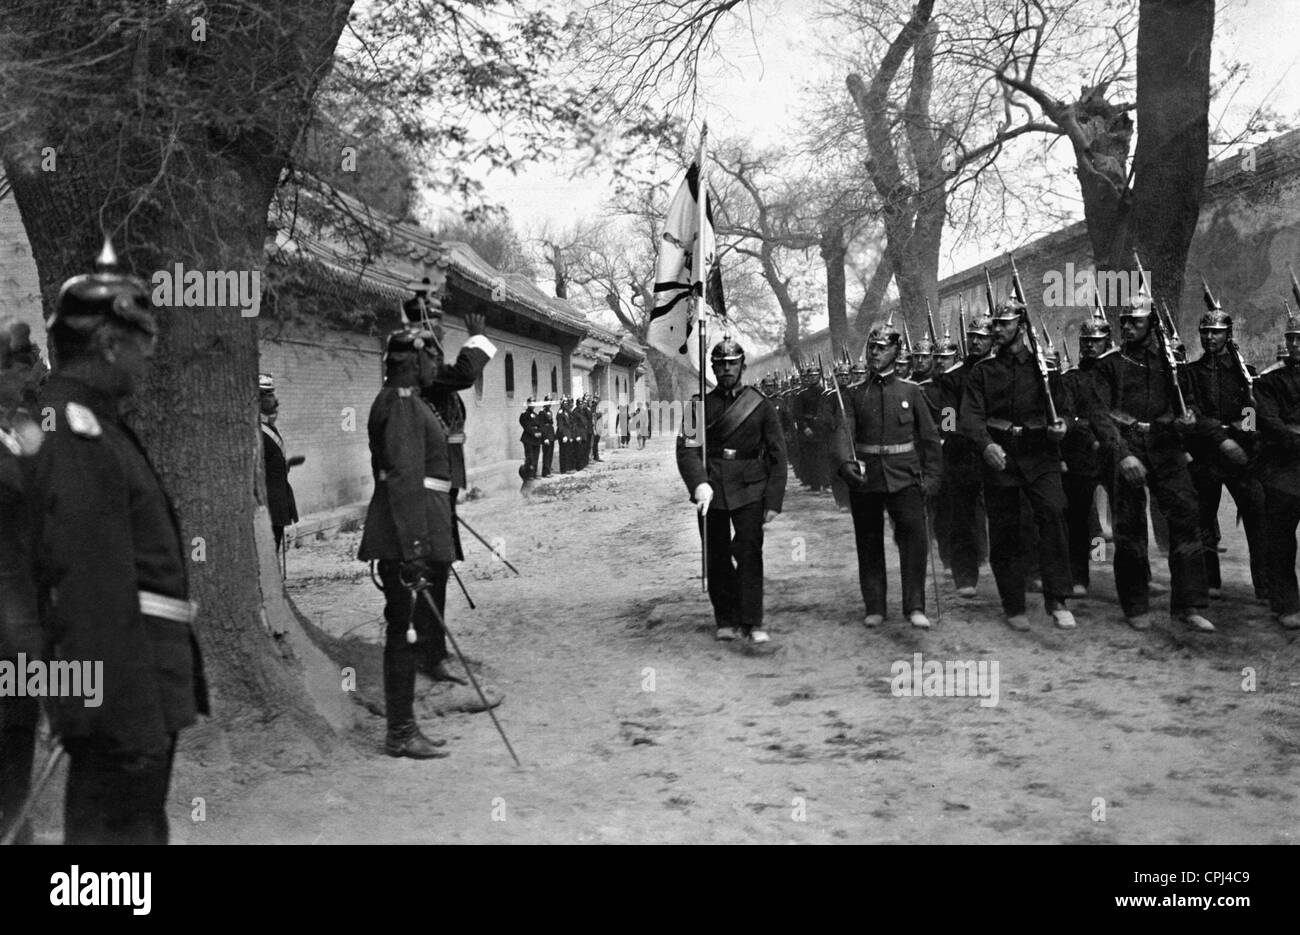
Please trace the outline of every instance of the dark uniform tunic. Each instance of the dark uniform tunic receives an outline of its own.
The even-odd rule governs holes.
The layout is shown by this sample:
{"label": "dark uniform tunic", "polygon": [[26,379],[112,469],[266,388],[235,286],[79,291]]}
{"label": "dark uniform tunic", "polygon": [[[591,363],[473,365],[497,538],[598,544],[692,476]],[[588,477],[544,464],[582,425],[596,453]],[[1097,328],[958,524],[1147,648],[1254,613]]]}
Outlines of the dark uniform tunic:
{"label": "dark uniform tunic", "polygon": [[822,392],[819,381],[799,391],[794,401],[794,413],[803,474],[801,478],[803,484],[816,491],[829,486],[828,434],[825,426],[818,418],[821,406]]}
{"label": "dark uniform tunic", "polygon": [[1067,424],[1067,434],[1059,445],[1065,468],[1062,479],[1066,500],[1067,540],[1072,582],[1086,588],[1090,583],[1090,561],[1092,549],[1092,517],[1097,487],[1102,483],[1103,450],[1089,419],[1093,405],[1093,374],[1097,360],[1092,358],[1082,358],[1077,367],[1061,375],[1062,392],[1062,407],[1060,414]]}
{"label": "dark uniform tunic", "polygon": [[1094,372],[1096,394],[1090,420],[1102,446],[1110,451],[1116,472],[1122,460],[1131,455],[1140,459],[1147,472],[1145,485],[1131,485],[1116,474],[1112,500],[1115,536],[1114,573],[1118,595],[1125,615],[1131,617],[1148,612],[1149,570],[1145,487],[1150,487],[1156,503],[1167,520],[1170,536],[1171,608],[1175,613],[1208,606],[1208,596],[1195,490],[1188,471],[1184,435],[1204,435],[1207,444],[1216,447],[1227,434],[1202,420],[1189,429],[1176,424],[1177,406],[1168,364],[1151,335],[1144,341],[1100,358]]}
{"label": "dark uniform tunic", "polygon": [[529,478],[538,476],[538,462],[543,439],[541,421],[541,414],[529,408],[518,417],[521,429],[520,441],[524,448],[525,453],[524,476]]}
{"label": "dark uniform tunic", "polygon": [[[763,628],[763,517],[766,510],[781,512],[787,478],[785,442],[774,407],[752,387],[738,387],[729,395],[719,387],[706,394],[704,415],[708,450],[707,467],[697,440],[678,437],[676,455],[679,470],[694,503],[694,492],[701,483],[709,483],[715,493],[706,517],[700,519],[701,535],[707,522],[709,593],[718,627],[737,627],[746,631]],[[759,396],[758,405],[733,431],[714,430],[728,406],[736,405],[742,394]]]}
{"label": "dark uniform tunic", "polygon": [[[414,678],[420,649],[406,641],[406,629],[412,618],[412,594],[399,575],[404,563],[420,563],[437,602],[439,593],[444,594],[450,565],[457,555],[450,497],[451,458],[445,425],[416,388],[383,387],[372,405],[367,425],[375,487],[368,509],[358,556],[363,561],[377,561],[385,598],[386,636],[384,654],[384,675],[387,718],[390,728],[413,721]],[[413,623],[431,665],[446,657],[445,634],[422,597],[415,604]]]}
{"label": "dark uniform tunic", "polygon": [[[1045,392],[1038,364],[1023,342],[1013,350],[1006,347],[975,365],[966,384],[960,415],[960,428],[981,455],[991,443],[999,444],[1006,453],[1006,469],[997,472],[985,463],[983,478],[989,526],[990,561],[1005,614],[1013,616],[1025,613],[1026,574],[1034,565],[1025,548],[1036,552],[1047,609],[1070,595],[1072,589],[1066,540],[1065,496],[1061,481],[1061,458],[1058,444],[1047,435],[1048,418]],[[1028,501],[1037,535],[1037,548],[1023,540],[1022,496]],[[1052,384],[1053,402],[1061,408],[1059,376]]]}
{"label": "dark uniform tunic", "polygon": [[1300,593],[1297,589],[1296,565],[1297,557],[1296,531],[1300,521],[1300,362],[1289,359],[1265,370],[1256,384],[1257,425],[1261,440],[1259,467],[1265,498],[1269,599],[1272,610],[1280,615],[1300,612]]}
{"label": "dark uniform tunic", "polygon": [[949,557],[953,580],[956,587],[973,587],[977,584],[979,567],[987,551],[987,536],[983,511],[982,457],[974,442],[960,432],[959,422],[967,378],[979,358],[972,355],[949,368],[938,378],[941,409],[938,423],[943,444],[943,490],[946,501],[949,526]]}
{"label": "dark uniform tunic", "polygon": [[553,407],[548,405],[542,408],[537,417],[537,423],[541,432],[541,476],[545,477],[551,475],[553,467],[553,459],[556,434]]}
{"label": "dark uniform tunic", "polygon": [[54,698],[47,709],[70,757],[65,824],[66,843],[165,843],[168,835],[165,803],[176,734],[209,708],[200,655],[192,624],[185,560],[176,514],[137,437],[119,420],[115,400],[82,382],[56,373],[45,386],[40,405],[54,413],[54,427],[32,459],[29,489],[45,638],[55,660],[102,662],[102,704],[87,708],[82,698]]}
{"label": "dark uniform tunic", "polygon": [[295,497],[288,479],[289,471],[282,436],[274,426],[261,421],[261,435],[267,492],[267,503],[277,547],[282,543],[284,527],[298,522]]}
{"label": "dark uniform tunic", "polygon": [[1208,587],[1222,588],[1218,546],[1218,513],[1223,487],[1227,487],[1241,516],[1248,544],[1252,581],[1257,597],[1267,597],[1266,541],[1264,515],[1264,492],[1257,475],[1258,435],[1246,411],[1251,405],[1251,396],[1247,382],[1226,351],[1219,355],[1206,354],[1185,367],[1191,392],[1188,402],[1206,422],[1220,429],[1241,446],[1248,458],[1246,466],[1234,466],[1203,434],[1188,438],[1188,449],[1193,459],[1189,469],[1198,500],[1200,525]]}
{"label": "dark uniform tunic", "polygon": [[856,459],[864,465],[864,481],[851,481],[848,486],[857,550],[860,586],[867,614],[885,615],[887,592],[883,539],[883,515],[887,509],[894,525],[894,539],[900,553],[903,613],[925,610],[925,570],[928,546],[923,499],[927,488],[936,489],[942,469],[941,441],[921,387],[896,377],[892,371],[874,376],[846,393],[846,430],[834,435],[834,456],[839,471]]}

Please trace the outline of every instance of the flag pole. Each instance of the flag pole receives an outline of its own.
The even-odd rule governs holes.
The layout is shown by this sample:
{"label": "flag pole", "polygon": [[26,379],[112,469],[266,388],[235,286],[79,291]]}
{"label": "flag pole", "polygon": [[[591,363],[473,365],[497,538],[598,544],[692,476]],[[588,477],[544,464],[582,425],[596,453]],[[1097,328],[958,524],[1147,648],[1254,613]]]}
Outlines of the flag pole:
{"label": "flag pole", "polygon": [[[693,266],[695,274],[699,276],[700,287],[697,294],[692,290],[699,345],[699,400],[697,427],[706,481],[708,477],[708,462],[706,428],[706,405],[707,383],[705,375],[707,352],[705,297],[709,271],[704,268],[705,258],[705,235],[707,219],[707,191],[706,170],[707,148],[707,120],[702,125],[698,154],[697,191],[696,257]],[[701,566],[702,591],[708,592],[708,545],[707,514],[701,519],[701,541],[702,545]]]}

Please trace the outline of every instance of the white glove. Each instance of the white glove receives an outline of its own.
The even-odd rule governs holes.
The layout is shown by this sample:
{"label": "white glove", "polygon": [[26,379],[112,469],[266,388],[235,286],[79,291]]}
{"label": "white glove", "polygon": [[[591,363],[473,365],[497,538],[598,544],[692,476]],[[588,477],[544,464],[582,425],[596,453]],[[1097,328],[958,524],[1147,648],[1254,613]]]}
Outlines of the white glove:
{"label": "white glove", "polygon": [[694,497],[697,503],[698,512],[702,515],[707,515],[708,509],[714,494],[713,489],[709,483],[705,482],[698,485],[694,492]]}

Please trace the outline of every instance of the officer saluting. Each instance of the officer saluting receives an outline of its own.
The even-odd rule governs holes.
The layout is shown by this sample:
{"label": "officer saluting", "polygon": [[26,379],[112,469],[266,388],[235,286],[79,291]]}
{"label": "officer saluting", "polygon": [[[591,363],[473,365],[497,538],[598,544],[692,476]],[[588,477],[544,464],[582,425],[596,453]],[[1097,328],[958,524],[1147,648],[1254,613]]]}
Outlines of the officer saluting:
{"label": "officer saluting", "polygon": [[425,600],[417,600],[416,589],[428,587],[444,589],[456,553],[449,496],[451,465],[446,426],[419,391],[433,382],[439,364],[433,332],[411,328],[390,334],[385,353],[385,381],[369,411],[368,432],[375,487],[367,513],[358,556],[362,561],[376,561],[385,598],[384,616],[386,623],[383,669],[387,725],[386,750],[390,756],[426,759],[447,755],[437,749],[444,741],[432,741],[421,732],[414,718],[414,691],[419,642],[443,637]]}
{"label": "officer saluting", "polygon": [[65,843],[167,843],[166,799],[178,732],[208,710],[179,527],[172,505],[135,434],[120,421],[119,407],[147,375],[157,336],[146,283],[120,270],[110,244],[106,244],[93,273],[76,276],[64,284],[46,328],[57,368],[43,390],[40,405],[54,414],[54,426],[33,458],[29,488],[44,631],[57,661],[102,663],[103,703],[89,708],[81,697],[52,698],[48,709],[70,759],[65,812]]}
{"label": "officer saluting", "polygon": [[928,544],[923,497],[938,490],[941,468],[941,440],[920,386],[897,377],[894,366],[900,347],[900,333],[883,322],[871,329],[868,339],[871,374],[866,381],[849,391],[845,403],[845,431],[836,432],[833,443],[839,473],[847,483],[856,539],[860,585],[866,609],[865,626],[879,625],[884,619],[887,592],[883,540],[883,512],[887,509],[894,525],[894,536],[900,555],[903,608],[914,627],[927,628],[931,625],[925,614],[925,572]]}
{"label": "officer saluting", "polygon": [[677,439],[677,467],[698,509],[702,536],[707,523],[708,588],[717,626],[717,640],[733,640],[741,633],[757,644],[769,641],[763,626],[763,527],[781,512],[787,476],[785,442],[775,408],[756,389],[739,383],[745,367],[743,348],[734,340],[726,337],[712,349],[711,362],[718,386],[706,395],[703,408],[708,450],[703,458],[698,436]]}

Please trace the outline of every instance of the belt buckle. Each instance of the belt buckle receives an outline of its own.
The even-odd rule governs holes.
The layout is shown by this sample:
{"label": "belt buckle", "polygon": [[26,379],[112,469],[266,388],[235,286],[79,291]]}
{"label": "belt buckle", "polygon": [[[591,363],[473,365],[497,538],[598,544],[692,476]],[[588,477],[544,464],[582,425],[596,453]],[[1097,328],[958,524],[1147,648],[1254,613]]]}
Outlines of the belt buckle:
{"label": "belt buckle", "polygon": [[735,460],[738,450],[725,448],[722,451],[722,457],[726,460]]}
{"label": "belt buckle", "polygon": [[1018,438],[1024,433],[1025,427],[1018,425],[1012,425],[1009,431],[1011,435]]}
{"label": "belt buckle", "polygon": [[1136,430],[1142,433],[1148,433],[1151,431],[1153,423],[1138,421],[1134,423]]}

